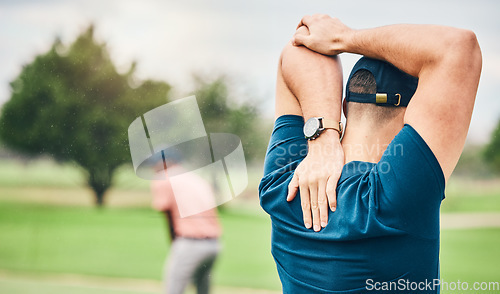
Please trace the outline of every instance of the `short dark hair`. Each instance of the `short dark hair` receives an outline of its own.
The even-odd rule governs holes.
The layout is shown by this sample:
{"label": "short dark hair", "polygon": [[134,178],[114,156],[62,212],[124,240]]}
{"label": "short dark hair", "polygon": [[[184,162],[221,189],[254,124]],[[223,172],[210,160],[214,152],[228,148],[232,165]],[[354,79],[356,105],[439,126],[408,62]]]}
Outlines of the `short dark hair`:
{"label": "short dark hair", "polygon": [[349,87],[348,91],[355,93],[366,94],[375,94],[377,90],[376,80],[374,76],[369,70],[361,69],[354,74],[351,79],[349,83]]}
{"label": "short dark hair", "polygon": [[[368,103],[361,103],[349,101],[347,105],[348,111],[347,110],[349,117],[364,117],[368,116],[376,122],[381,122],[389,120],[393,118],[403,111],[407,107],[392,107],[384,106]],[[365,94],[377,94],[377,84],[374,76],[369,70],[361,69],[354,73],[349,81],[349,87],[347,90],[354,93]]]}

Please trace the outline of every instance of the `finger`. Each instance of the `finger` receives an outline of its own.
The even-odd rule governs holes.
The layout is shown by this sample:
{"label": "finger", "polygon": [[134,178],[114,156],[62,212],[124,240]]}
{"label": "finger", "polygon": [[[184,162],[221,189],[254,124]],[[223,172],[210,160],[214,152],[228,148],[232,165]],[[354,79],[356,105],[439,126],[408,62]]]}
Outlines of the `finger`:
{"label": "finger", "polygon": [[302,19],[298,25],[297,24],[296,30],[305,25],[302,23]]}
{"label": "finger", "polygon": [[309,35],[310,33],[309,28],[305,26],[303,26],[299,27],[295,32],[294,35]]}
{"label": "finger", "polygon": [[307,15],[303,17],[300,22],[296,29],[297,29],[302,26],[307,26],[311,19],[311,16],[309,15]]}
{"label": "finger", "polygon": [[329,206],[331,210],[331,211],[335,211],[337,207],[337,200],[336,189],[338,181],[339,176],[334,175],[336,176],[330,176],[327,182],[326,189],[326,193],[328,200]]}
{"label": "finger", "polygon": [[308,36],[310,35],[308,28],[306,26],[302,26],[298,28],[294,34],[293,39],[292,37],[292,42],[295,46],[304,45]]}
{"label": "finger", "polygon": [[307,47],[309,42],[309,35],[308,35],[301,33],[297,33],[293,36],[292,43],[294,46],[298,46],[303,45]]}
{"label": "finger", "polygon": [[311,205],[311,209],[313,226],[314,231],[319,231],[321,228],[320,223],[320,219],[318,203],[318,190],[317,183],[318,182],[314,181],[309,184],[309,189]]}
{"label": "finger", "polygon": [[303,22],[304,17],[306,17],[305,15],[300,21],[296,28],[297,29],[302,26],[304,25]]}
{"label": "finger", "polygon": [[328,222],[328,203],[326,193],[326,187],[327,181],[318,181],[318,201],[320,220],[321,227],[325,228]]}
{"label": "finger", "polygon": [[309,188],[307,184],[307,183],[300,182],[299,185],[301,204],[303,214],[303,218],[305,227],[309,229],[312,225],[311,214],[311,206],[309,192]]}
{"label": "finger", "polygon": [[298,176],[295,172],[288,186],[288,190],[287,201],[292,201],[295,197],[297,193],[299,185]]}

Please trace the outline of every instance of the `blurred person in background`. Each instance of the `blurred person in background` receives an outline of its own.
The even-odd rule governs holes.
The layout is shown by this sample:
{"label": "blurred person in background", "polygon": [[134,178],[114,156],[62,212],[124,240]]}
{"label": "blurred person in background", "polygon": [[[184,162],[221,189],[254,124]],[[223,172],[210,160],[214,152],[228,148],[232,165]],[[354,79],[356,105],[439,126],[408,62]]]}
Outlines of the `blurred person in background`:
{"label": "blurred person in background", "polygon": [[[151,188],[153,196],[152,207],[165,215],[171,243],[170,251],[165,264],[164,283],[164,294],[182,294],[190,283],[194,285],[198,294],[205,294],[210,292],[210,282],[212,268],[221,249],[219,238],[223,232],[219,223],[216,208],[206,210],[207,204],[214,201],[214,191],[211,185],[201,177],[184,169],[179,159],[175,156],[169,156],[167,160],[159,160],[155,166],[157,173],[165,179],[152,181]],[[175,177],[175,195],[169,176],[182,174],[182,177]],[[186,213],[181,210],[187,207],[191,211],[202,212],[183,217]]]}

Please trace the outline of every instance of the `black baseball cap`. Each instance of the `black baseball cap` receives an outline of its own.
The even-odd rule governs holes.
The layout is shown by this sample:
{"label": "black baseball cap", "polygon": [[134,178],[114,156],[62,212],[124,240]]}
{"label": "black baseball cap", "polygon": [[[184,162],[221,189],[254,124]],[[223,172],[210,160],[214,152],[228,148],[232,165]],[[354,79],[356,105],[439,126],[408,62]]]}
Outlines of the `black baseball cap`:
{"label": "black baseball cap", "polygon": [[[394,107],[401,106],[407,106],[415,92],[418,84],[418,78],[412,76],[400,70],[391,64],[387,62],[362,56],[358,61],[353,68],[349,77],[346,88],[346,101],[349,101],[363,103],[373,103],[382,106],[390,106]],[[363,94],[351,92],[349,90],[349,84],[352,76],[360,70],[366,70],[373,74],[375,78],[377,89],[376,94]]]}

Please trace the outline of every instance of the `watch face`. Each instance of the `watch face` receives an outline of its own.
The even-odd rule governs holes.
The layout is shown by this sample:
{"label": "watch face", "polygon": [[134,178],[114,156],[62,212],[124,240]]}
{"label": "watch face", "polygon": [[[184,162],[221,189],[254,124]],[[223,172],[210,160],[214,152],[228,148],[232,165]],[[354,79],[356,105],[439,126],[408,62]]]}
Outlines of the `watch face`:
{"label": "watch face", "polygon": [[320,122],[318,118],[312,117],[314,118],[311,118],[305,123],[303,131],[306,138],[310,138],[314,136],[317,132],[320,126]]}

